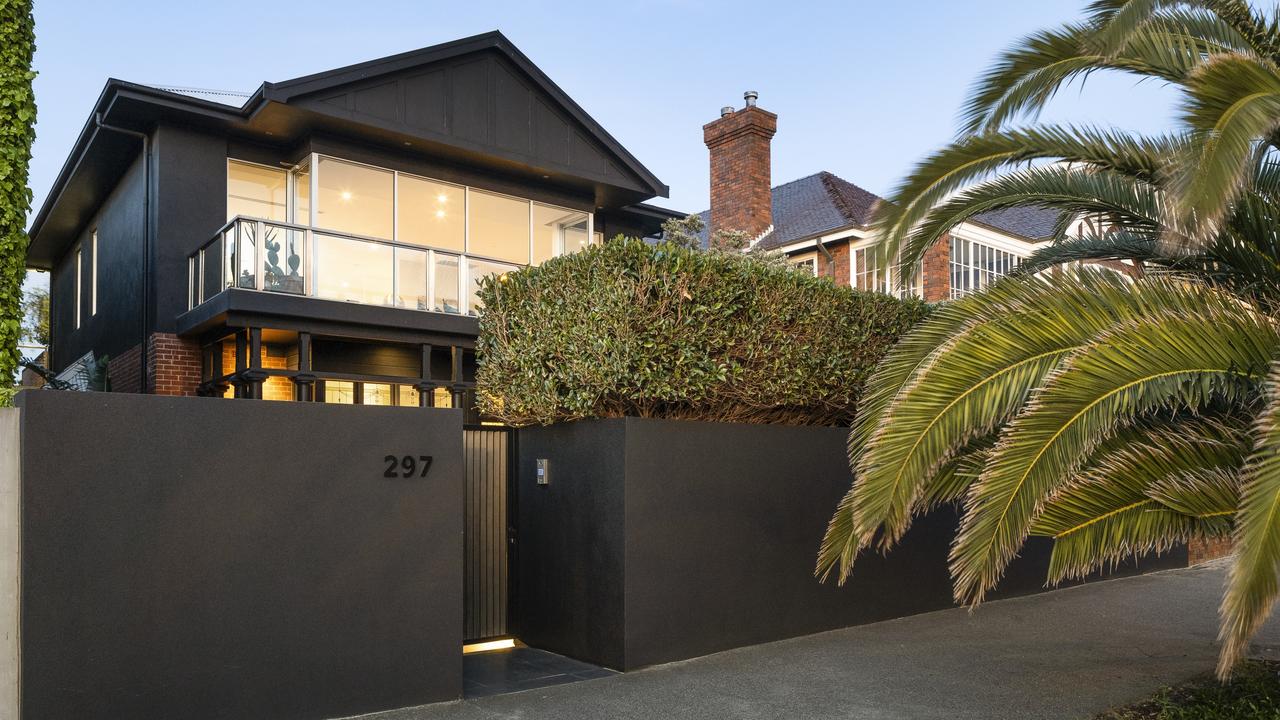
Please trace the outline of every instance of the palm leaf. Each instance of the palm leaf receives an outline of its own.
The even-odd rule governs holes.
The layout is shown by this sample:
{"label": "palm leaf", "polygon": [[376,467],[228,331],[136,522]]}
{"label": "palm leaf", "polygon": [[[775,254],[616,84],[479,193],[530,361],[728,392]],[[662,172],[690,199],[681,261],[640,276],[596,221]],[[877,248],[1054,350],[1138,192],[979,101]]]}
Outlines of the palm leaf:
{"label": "palm leaf", "polygon": [[1007,425],[982,475],[967,497],[966,511],[951,557],[957,600],[976,604],[994,586],[1028,533],[1040,504],[1061,487],[1100,441],[1115,431],[1117,426],[1156,410],[1179,407],[1199,408],[1220,397],[1232,402],[1256,390],[1280,337],[1271,321],[1233,296],[1205,286],[1156,278],[1135,282],[1131,292],[1149,305],[1146,318],[1121,324],[1073,354],[1036,394],[1026,411]]}
{"label": "palm leaf", "polygon": [[1197,132],[1196,144],[1186,155],[1172,189],[1177,202],[1178,215],[1172,219],[1194,228],[1198,237],[1209,237],[1218,227],[1233,201],[1244,188],[1256,142],[1280,127],[1280,69],[1271,63],[1239,55],[1219,55],[1210,59],[1189,76],[1182,120]]}
{"label": "palm leaf", "polygon": [[1254,433],[1254,450],[1245,468],[1242,496],[1234,537],[1235,552],[1221,609],[1220,639],[1223,643],[1218,666],[1218,675],[1225,678],[1247,650],[1250,639],[1268,617],[1280,590],[1277,575],[1280,564],[1280,363],[1273,365],[1268,379],[1269,389],[1269,404],[1259,418]]}
{"label": "palm leaf", "polygon": [[899,251],[904,263],[916,261],[944,235],[956,226],[984,212],[1011,207],[1032,206],[1051,208],[1065,213],[1100,216],[1109,227],[1140,233],[1154,233],[1164,228],[1161,222],[1164,204],[1163,194],[1154,185],[1109,171],[1086,171],[1061,164],[1025,170],[1000,176],[974,186],[929,209],[923,220],[902,239]]}
{"label": "palm leaf", "polygon": [[1031,534],[1051,537],[1055,540],[1049,568],[1049,584],[1084,576],[1130,557],[1153,552],[1160,553],[1193,537],[1224,536],[1230,532],[1230,517],[1236,505],[1221,506],[1224,497],[1231,504],[1238,496],[1238,473],[1247,451],[1248,436],[1241,421],[1175,417],[1161,420],[1141,421],[1125,428],[1101,444],[1080,477],[1050,497],[1031,528]]}

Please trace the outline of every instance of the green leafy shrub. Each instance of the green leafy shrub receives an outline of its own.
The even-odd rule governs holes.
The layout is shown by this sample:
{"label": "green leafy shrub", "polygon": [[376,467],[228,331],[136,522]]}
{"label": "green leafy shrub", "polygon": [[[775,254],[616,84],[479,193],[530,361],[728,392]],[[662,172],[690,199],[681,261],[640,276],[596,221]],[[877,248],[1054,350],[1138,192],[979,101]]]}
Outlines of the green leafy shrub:
{"label": "green leafy shrub", "polygon": [[731,252],[702,252],[666,243],[657,246],[619,237],[603,245],[482,282],[478,381],[482,411],[511,424],[526,425],[595,417],[638,416],[757,423],[848,425],[869,370],[900,335],[926,313],[926,304],[840,287],[781,265]]}
{"label": "green leafy shrub", "polygon": [[0,0],[0,139],[0,385],[10,386],[20,357],[17,345],[22,329],[21,304],[27,245],[26,216],[32,197],[27,184],[31,145],[34,138],[35,106],[32,82],[35,74],[31,69],[34,47],[34,25],[31,0]]}

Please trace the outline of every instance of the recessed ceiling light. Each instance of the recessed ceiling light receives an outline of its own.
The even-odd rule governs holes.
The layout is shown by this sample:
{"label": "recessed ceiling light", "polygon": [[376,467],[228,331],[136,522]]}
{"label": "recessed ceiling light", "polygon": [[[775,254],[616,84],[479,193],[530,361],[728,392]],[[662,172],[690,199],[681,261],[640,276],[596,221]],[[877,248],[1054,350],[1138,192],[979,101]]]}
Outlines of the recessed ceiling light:
{"label": "recessed ceiling light", "polygon": [[345,201],[350,201],[352,198],[352,193],[349,191],[341,191],[341,199]]}

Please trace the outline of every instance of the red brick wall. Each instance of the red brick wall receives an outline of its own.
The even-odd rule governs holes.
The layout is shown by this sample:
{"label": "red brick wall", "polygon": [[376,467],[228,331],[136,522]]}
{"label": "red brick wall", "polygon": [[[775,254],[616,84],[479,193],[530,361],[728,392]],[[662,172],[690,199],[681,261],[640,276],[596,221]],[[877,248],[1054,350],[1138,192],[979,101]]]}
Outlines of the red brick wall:
{"label": "red brick wall", "polygon": [[922,259],[922,288],[924,299],[929,302],[935,302],[950,299],[950,240],[949,236],[944,235],[925,253]]}
{"label": "red brick wall", "polygon": [[848,287],[851,283],[851,272],[850,268],[851,254],[849,242],[841,242],[836,244],[829,244],[825,246],[831,255],[830,259],[819,250],[817,257],[819,277],[831,277],[836,285]]}
{"label": "red brick wall", "polygon": [[136,393],[142,392],[140,371],[141,353],[141,345],[137,345],[108,360],[107,373],[111,392]]}
{"label": "red brick wall", "polygon": [[1229,556],[1232,550],[1232,541],[1228,538],[1218,538],[1214,539],[1194,539],[1188,543],[1188,566],[1195,565],[1209,560]]}
{"label": "red brick wall", "polygon": [[763,233],[772,225],[771,208],[771,166],[770,143],[776,131],[777,116],[752,105],[704,125],[704,141],[710,152],[710,183],[711,203],[709,233],[720,229],[744,231],[753,238]]}
{"label": "red brick wall", "polygon": [[158,395],[170,395],[193,396],[197,394],[197,388],[201,381],[201,356],[199,344],[195,341],[186,339],[167,333],[153,333],[149,339],[148,350],[148,372],[150,391]]}

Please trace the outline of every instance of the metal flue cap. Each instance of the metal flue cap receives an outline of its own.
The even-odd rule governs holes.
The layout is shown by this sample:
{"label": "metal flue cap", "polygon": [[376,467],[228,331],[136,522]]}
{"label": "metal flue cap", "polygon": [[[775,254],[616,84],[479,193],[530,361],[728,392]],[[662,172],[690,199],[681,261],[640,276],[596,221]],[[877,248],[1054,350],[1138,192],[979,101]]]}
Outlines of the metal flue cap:
{"label": "metal flue cap", "polygon": [[733,106],[723,106],[720,111],[720,116],[723,117],[733,114],[734,110]]}
{"label": "metal flue cap", "polygon": [[744,93],[744,99],[747,107],[752,107],[756,106],[759,94],[758,92],[749,90]]}

